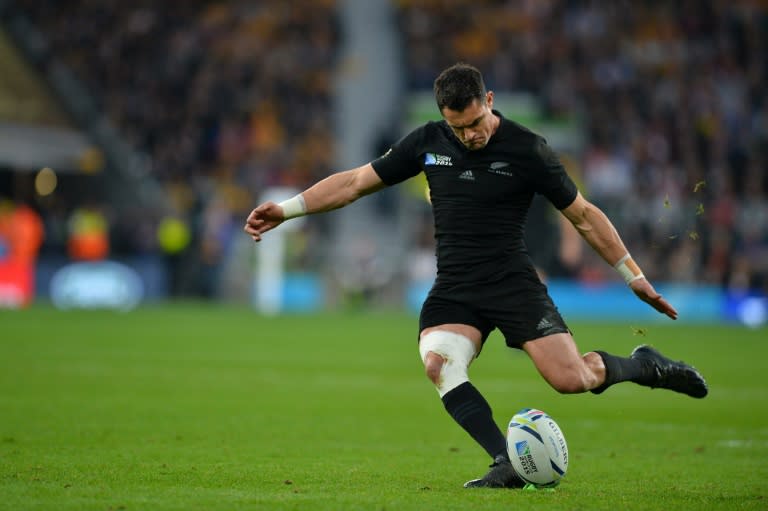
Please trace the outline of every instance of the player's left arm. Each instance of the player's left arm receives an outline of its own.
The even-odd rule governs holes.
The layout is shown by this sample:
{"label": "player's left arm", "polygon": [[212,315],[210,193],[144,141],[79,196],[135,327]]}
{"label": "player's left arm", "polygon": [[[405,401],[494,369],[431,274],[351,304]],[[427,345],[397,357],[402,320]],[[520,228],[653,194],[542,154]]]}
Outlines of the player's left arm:
{"label": "player's left arm", "polygon": [[630,256],[619,234],[604,212],[584,198],[581,193],[577,193],[575,200],[561,211],[587,242],[603,259],[614,267],[622,275],[629,286],[637,296],[660,312],[673,319],[677,319],[678,314],[674,307],[659,294],[645,277],[637,264]]}

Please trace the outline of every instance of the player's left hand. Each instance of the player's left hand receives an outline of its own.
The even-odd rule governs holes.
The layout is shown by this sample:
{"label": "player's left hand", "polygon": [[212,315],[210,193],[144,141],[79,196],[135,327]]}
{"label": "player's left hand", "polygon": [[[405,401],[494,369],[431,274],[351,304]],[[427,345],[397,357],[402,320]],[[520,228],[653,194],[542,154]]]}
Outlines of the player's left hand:
{"label": "player's left hand", "polygon": [[629,285],[633,292],[642,300],[650,305],[659,312],[665,314],[672,319],[676,320],[678,316],[677,310],[657,292],[655,290],[648,280],[644,278],[632,281]]}

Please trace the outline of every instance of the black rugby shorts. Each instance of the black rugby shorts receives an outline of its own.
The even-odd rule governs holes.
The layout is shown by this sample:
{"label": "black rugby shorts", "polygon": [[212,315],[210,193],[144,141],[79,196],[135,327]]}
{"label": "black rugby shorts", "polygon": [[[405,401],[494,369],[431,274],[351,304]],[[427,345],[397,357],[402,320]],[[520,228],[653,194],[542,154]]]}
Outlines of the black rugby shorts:
{"label": "black rugby shorts", "polygon": [[510,288],[508,280],[505,284],[506,289],[495,292],[484,287],[480,292],[468,298],[465,293],[457,293],[435,287],[430,292],[422,307],[419,322],[419,332],[426,328],[450,323],[471,325],[481,331],[483,344],[493,329],[498,328],[505,338],[508,347],[520,349],[523,343],[527,341],[558,333],[569,333],[570,331],[543,285]]}

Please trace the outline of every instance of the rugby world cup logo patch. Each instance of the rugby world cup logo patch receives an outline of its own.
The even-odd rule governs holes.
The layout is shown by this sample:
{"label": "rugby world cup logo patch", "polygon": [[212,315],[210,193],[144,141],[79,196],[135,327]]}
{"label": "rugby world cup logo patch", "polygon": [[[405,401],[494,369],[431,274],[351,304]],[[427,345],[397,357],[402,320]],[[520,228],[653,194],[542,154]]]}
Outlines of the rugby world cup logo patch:
{"label": "rugby world cup logo patch", "polygon": [[440,166],[452,166],[451,156],[442,155],[434,153],[426,153],[424,163],[425,165]]}

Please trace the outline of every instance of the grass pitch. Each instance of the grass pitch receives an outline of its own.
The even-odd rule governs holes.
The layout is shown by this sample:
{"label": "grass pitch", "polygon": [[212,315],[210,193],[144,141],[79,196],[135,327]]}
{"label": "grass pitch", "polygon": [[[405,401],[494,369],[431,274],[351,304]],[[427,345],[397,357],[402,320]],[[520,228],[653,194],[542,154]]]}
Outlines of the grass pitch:
{"label": "grass pitch", "polygon": [[708,379],[711,394],[703,400],[627,384],[614,387],[602,395],[559,396],[544,383],[524,354],[504,348],[502,338],[494,333],[471,371],[472,379],[492,404],[501,427],[521,407],[538,407],[553,415],[565,432],[571,455],[568,474],[556,491],[464,490],[461,483],[486,472],[488,457],[451,421],[423,373],[416,348],[416,317],[393,313],[333,314],[266,318],[248,309],[191,305],[149,307],[126,314],[106,312],[61,312],[43,307],[0,313],[0,510],[437,510],[492,510],[540,507],[550,510],[768,509],[768,331],[721,326],[655,325],[644,327],[644,337],[628,325],[571,324],[582,352],[598,348],[627,355],[636,344],[650,342],[672,357],[694,363]]}

